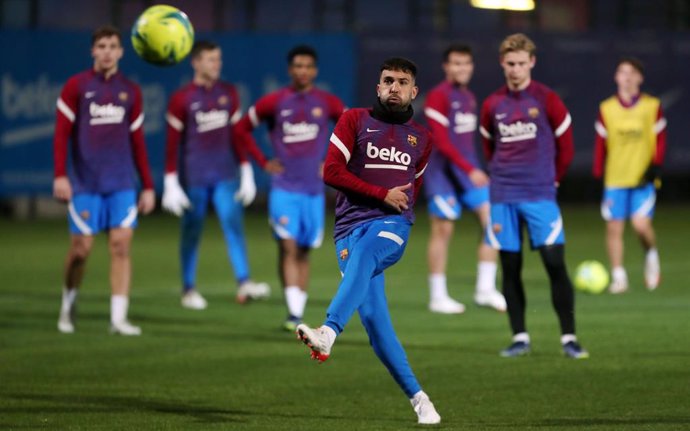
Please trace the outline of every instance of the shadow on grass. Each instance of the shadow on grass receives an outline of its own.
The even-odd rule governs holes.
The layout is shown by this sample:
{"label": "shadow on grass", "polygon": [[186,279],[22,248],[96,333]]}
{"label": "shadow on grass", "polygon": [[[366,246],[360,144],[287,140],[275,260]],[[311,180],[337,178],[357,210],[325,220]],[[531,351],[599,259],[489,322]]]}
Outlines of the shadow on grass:
{"label": "shadow on grass", "polygon": [[683,417],[683,416],[674,417],[664,416],[651,416],[649,417],[615,418],[559,418],[549,419],[535,423],[533,426],[542,427],[576,427],[599,426],[619,426],[625,428],[626,426],[665,425],[690,425],[690,416]]}
{"label": "shadow on grass", "polygon": [[[292,414],[268,411],[264,409],[256,411],[240,409],[227,409],[197,405],[191,403],[187,401],[167,400],[159,400],[150,398],[127,396],[80,395],[60,394],[38,394],[14,393],[3,395],[0,399],[15,401],[24,401],[37,404],[26,406],[5,406],[0,407],[0,415],[15,414],[24,414],[33,417],[44,417],[48,414],[60,414],[109,415],[123,413],[143,412],[166,414],[191,418],[196,422],[209,424],[214,423],[245,423],[263,418],[332,420],[341,421],[354,421],[367,420],[362,417],[353,418],[345,415],[320,414],[316,411],[305,414]],[[379,422],[397,423],[396,428],[404,428],[410,422],[399,418],[378,416],[367,419]],[[29,427],[23,424],[11,424],[6,422],[1,425],[10,429]],[[53,404],[46,407],[46,403]]]}

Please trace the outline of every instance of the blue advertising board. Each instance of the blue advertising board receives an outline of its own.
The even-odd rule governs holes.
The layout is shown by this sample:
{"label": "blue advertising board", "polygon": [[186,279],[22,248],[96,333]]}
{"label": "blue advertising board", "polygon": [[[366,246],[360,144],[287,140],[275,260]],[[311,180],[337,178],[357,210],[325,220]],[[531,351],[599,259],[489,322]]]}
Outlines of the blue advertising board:
{"label": "blue advertising board", "polygon": [[[47,194],[51,192],[53,172],[52,146],[57,98],[65,81],[72,75],[93,66],[90,51],[90,34],[81,32],[15,31],[0,31],[0,47],[5,59],[0,64],[0,197],[27,194]],[[337,95],[349,106],[353,104],[356,67],[353,38],[347,35],[331,34],[282,35],[278,34],[265,35],[233,34],[199,34],[196,39],[207,38],[219,43],[223,50],[223,79],[237,84],[244,110],[259,97],[288,83],[286,55],[292,46],[303,43],[314,46],[319,54],[319,74],[316,85]],[[188,61],[166,68],[157,67],[146,63],[135,55],[128,40],[124,40],[125,52],[119,68],[141,86],[144,100],[145,120],[144,127],[153,174],[159,186],[162,179],[165,138],[165,111],[168,99],[172,92],[192,78],[192,70]],[[268,151],[266,139],[259,142]],[[258,175],[259,182],[265,184],[265,177]],[[266,134],[258,132],[256,136],[260,137]]]}

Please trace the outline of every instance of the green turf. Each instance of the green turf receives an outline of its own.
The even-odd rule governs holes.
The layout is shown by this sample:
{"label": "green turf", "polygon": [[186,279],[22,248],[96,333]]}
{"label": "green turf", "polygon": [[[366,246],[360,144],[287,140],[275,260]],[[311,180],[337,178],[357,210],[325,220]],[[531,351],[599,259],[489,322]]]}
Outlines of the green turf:
{"label": "green turf", "polygon": [[[253,277],[272,284],[273,299],[243,307],[234,303],[232,275],[216,220],[208,222],[202,245],[198,285],[211,304],[205,312],[186,311],[179,306],[176,220],[161,214],[143,219],[135,237],[131,320],[144,328],[140,338],[108,336],[109,295],[106,246],[103,236],[97,240],[80,296],[77,334],[63,336],[56,331],[62,268],[67,239],[64,221],[17,222],[0,219],[0,429],[134,429],[373,430],[416,429],[415,417],[407,401],[372,352],[357,318],[337,342],[330,360],[321,366],[309,361],[307,349],[279,327],[285,314],[276,274],[276,252],[262,212],[256,212],[247,219]],[[440,316],[427,312],[426,259],[427,220],[422,214],[403,260],[387,273],[387,291],[394,322],[416,374],[443,417],[442,429],[533,430],[665,430],[690,428],[690,294],[688,290],[690,227],[687,207],[661,208],[656,219],[664,280],[659,290],[651,293],[642,288],[642,254],[632,234],[626,234],[631,292],[621,296],[577,294],[579,337],[592,356],[586,361],[569,361],[560,355],[556,318],[551,309],[545,274],[535,253],[526,255],[524,276],[528,297],[528,323],[533,342],[533,354],[528,358],[502,359],[497,354],[510,340],[506,315],[470,306],[463,316]],[[564,209],[569,268],[586,259],[604,260],[603,227],[595,204]],[[471,305],[477,233],[473,219],[460,222],[458,239],[453,242],[449,279],[452,294]],[[318,325],[340,280],[330,240],[314,254],[311,292],[306,321]]]}

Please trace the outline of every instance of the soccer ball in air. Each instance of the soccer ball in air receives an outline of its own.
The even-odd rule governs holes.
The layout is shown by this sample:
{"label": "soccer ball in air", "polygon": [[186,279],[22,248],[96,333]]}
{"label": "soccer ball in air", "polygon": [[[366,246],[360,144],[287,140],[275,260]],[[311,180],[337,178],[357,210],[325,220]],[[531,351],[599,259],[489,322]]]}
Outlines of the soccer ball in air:
{"label": "soccer ball in air", "polygon": [[131,38],[133,47],[137,54],[146,61],[161,66],[167,66],[176,64],[183,60],[191,50],[194,40],[194,32],[191,22],[185,13],[174,7],[166,5],[156,5],[148,8],[140,15],[132,27]]}
{"label": "soccer ball in air", "polygon": [[593,260],[588,260],[579,264],[575,272],[574,283],[577,290],[589,293],[598,294],[605,291],[609,283],[609,275],[605,266],[600,262]]}

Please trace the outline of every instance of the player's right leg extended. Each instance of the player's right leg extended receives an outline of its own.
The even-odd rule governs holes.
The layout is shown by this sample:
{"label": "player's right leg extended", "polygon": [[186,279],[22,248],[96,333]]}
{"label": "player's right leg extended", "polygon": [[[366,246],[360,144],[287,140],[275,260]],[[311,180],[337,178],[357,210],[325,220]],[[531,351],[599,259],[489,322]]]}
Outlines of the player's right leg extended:
{"label": "player's right leg extended", "polygon": [[[410,226],[408,221],[401,217],[396,216],[376,220],[360,226],[336,243],[336,252],[340,269],[343,276],[338,291],[329,306],[325,323],[321,328],[327,327],[336,335],[340,334],[355,312],[363,303],[367,295],[371,279],[399,260],[404,250],[409,233]],[[306,325],[301,324],[297,328],[298,334],[305,344],[310,344],[300,331],[305,332]],[[330,344],[327,351],[330,355]]]}

